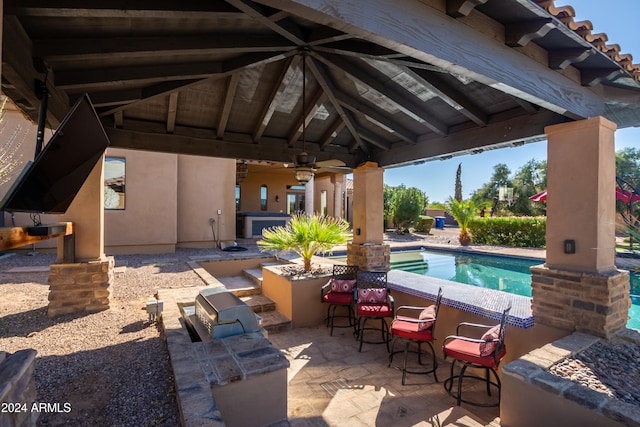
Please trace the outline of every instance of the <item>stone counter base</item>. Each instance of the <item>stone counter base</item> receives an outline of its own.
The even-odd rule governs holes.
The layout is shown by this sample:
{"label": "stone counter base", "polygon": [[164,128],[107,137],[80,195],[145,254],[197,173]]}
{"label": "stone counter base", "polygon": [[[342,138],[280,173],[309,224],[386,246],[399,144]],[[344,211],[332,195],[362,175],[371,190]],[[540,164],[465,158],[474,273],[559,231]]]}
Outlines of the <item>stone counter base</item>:
{"label": "stone counter base", "polygon": [[531,267],[532,277],[532,308],[536,324],[543,324],[571,331],[575,330],[602,337],[609,338],[625,328],[628,318],[628,310],[631,304],[630,297],[629,272],[620,270],[601,275],[564,271],[548,268],[544,266]]}
{"label": "stone counter base", "polygon": [[51,264],[48,282],[50,287],[48,313],[50,317],[64,314],[90,312],[96,312],[109,309],[109,288],[114,276],[114,257],[107,257],[101,260],[83,263],[65,264]]}
{"label": "stone counter base", "polygon": [[356,265],[360,270],[371,271],[390,271],[390,246],[387,244],[357,244],[349,243],[347,246],[347,265]]}

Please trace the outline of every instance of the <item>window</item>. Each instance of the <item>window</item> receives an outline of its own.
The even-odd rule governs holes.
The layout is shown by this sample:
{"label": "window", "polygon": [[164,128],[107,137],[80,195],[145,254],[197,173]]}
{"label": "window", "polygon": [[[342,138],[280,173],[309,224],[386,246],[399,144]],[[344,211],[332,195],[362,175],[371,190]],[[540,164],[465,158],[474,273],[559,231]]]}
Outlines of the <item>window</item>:
{"label": "window", "polygon": [[235,193],[235,203],[236,211],[240,211],[240,197],[241,191],[240,184],[236,184]]}
{"label": "window", "polygon": [[320,211],[323,216],[327,216],[327,193],[326,189],[321,191],[320,204]]}
{"label": "window", "polygon": [[104,170],[104,203],[105,209],[116,210],[121,210],[125,209],[125,158],[105,157]]}
{"label": "window", "polygon": [[263,184],[260,188],[260,207],[261,211],[266,211],[267,209],[267,199],[268,195],[267,186]]}

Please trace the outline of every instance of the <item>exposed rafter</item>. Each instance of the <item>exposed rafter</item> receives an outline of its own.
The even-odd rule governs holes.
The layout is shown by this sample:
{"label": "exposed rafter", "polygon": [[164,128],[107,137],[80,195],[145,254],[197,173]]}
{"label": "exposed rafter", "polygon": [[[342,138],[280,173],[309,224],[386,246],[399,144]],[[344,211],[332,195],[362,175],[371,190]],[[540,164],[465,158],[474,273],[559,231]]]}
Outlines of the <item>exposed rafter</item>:
{"label": "exposed rafter", "polygon": [[239,73],[236,72],[228,78],[226,95],[225,96],[223,102],[222,112],[218,121],[216,135],[218,139],[222,139],[224,135],[234,99],[239,80]]}
{"label": "exposed rafter", "polygon": [[474,8],[475,8],[479,5],[485,4],[488,0],[446,0],[446,13],[450,16],[457,18],[468,16]]}
{"label": "exposed rafter", "polygon": [[316,92],[307,103],[307,110],[302,112],[302,116],[294,124],[288,138],[289,146],[293,147],[302,133],[303,126],[307,127],[327,97],[326,93],[321,89],[316,91]]}
{"label": "exposed rafter", "polygon": [[[167,118],[167,133],[173,133],[175,129],[178,102],[179,92],[174,92],[169,95],[169,102]],[[122,112],[120,112],[119,116],[122,116]],[[122,127],[122,123],[121,125],[116,127]]]}
{"label": "exposed rafter", "polygon": [[555,23],[550,17],[545,19],[540,19],[523,22],[513,23],[505,27],[505,43],[511,47],[521,47],[525,46],[530,42],[535,39],[544,37],[548,33],[556,27]]}

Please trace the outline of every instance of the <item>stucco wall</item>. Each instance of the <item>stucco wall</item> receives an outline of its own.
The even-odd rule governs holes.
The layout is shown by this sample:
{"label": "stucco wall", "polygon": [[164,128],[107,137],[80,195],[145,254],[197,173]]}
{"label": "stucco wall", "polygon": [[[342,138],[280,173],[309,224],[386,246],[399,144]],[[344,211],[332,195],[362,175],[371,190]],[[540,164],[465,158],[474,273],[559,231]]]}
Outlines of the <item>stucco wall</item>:
{"label": "stucco wall", "polygon": [[154,252],[153,246],[160,252],[174,249],[177,239],[177,194],[178,162],[177,155],[131,150],[108,148],[107,156],[125,158],[125,210],[105,210],[105,252],[109,254],[130,253],[144,250],[139,246],[148,246],[144,251]]}
{"label": "stucco wall", "polygon": [[[259,172],[252,170],[250,165],[248,176],[240,183],[241,191],[241,201],[239,211],[244,212],[260,212],[260,187],[267,184],[267,212],[286,212],[287,208],[286,202],[287,185],[299,185],[295,179],[291,170],[284,171],[280,170],[270,173],[263,170]],[[276,202],[276,196],[278,196],[278,201]]]}
{"label": "stucco wall", "polygon": [[[192,247],[214,247],[213,231],[215,231],[216,239],[223,243],[233,242],[235,235],[235,160],[183,155],[178,155],[178,165],[177,240],[179,246]],[[210,219],[215,221],[212,225]]]}

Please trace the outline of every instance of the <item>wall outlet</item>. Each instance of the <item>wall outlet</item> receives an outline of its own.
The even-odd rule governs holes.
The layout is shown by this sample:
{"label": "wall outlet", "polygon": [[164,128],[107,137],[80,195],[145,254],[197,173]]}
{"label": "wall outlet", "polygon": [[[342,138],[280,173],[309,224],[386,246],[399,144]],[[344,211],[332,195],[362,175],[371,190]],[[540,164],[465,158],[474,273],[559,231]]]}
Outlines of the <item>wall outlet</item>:
{"label": "wall outlet", "polygon": [[218,209],[217,212],[218,215],[221,215],[222,214],[222,210],[220,209]]}

